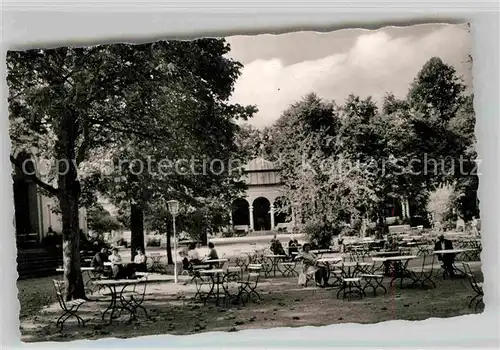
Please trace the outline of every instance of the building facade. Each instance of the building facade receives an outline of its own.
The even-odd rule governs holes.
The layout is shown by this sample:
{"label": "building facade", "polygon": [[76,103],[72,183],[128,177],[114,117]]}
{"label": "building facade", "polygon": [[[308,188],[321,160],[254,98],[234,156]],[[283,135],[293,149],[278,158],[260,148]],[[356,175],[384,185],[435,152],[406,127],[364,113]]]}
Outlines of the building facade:
{"label": "building facade", "polygon": [[249,162],[244,168],[244,180],[247,186],[245,196],[237,199],[232,203],[231,212],[232,225],[236,230],[255,231],[263,231],[276,230],[280,228],[289,230],[295,225],[295,219],[292,210],[285,211],[280,209],[287,207],[288,200],[284,195],[282,183],[280,178],[279,169],[276,163],[258,157]]}
{"label": "building facade", "polygon": [[[13,179],[14,211],[15,211],[14,222],[16,241],[19,248],[33,248],[41,245],[43,238],[48,235],[50,231],[57,233],[62,233],[62,225],[61,216],[53,210],[58,206],[56,199],[45,196],[34,182],[30,178],[25,176],[22,170],[16,167],[12,175]],[[37,173],[36,164],[32,161],[27,162],[31,157],[25,153],[20,153],[16,157],[21,164],[26,164],[25,170],[31,173]],[[87,226],[87,217],[85,208],[80,208],[80,227],[84,233],[88,233]]]}
{"label": "building facade", "polygon": [[[287,231],[291,231],[295,225],[302,221],[300,217],[293,209],[285,195],[278,165],[261,157],[259,157],[250,161],[244,168],[244,180],[247,186],[246,192],[244,196],[233,201],[231,208],[231,223],[234,229],[245,231],[263,231],[276,230],[280,228],[286,228]],[[386,217],[403,219],[410,218],[413,211],[408,199],[401,199],[395,198],[387,201],[385,211]],[[279,209],[285,207],[291,208],[286,213]]]}

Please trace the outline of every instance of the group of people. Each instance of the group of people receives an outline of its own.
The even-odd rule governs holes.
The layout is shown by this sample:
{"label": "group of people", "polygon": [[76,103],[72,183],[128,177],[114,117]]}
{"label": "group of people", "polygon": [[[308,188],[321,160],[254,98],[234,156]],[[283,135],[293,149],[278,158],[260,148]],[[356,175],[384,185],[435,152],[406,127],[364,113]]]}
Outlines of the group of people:
{"label": "group of people", "polygon": [[[324,288],[329,287],[327,266],[321,262],[315,254],[311,252],[311,243],[305,243],[302,247],[302,249],[299,253],[299,248],[300,246],[296,240],[290,240],[289,245],[289,255],[296,255],[303,263],[303,270],[299,279],[299,284],[305,285],[306,281],[306,276],[314,276],[314,279],[317,285]],[[442,262],[444,269],[451,278],[456,277],[454,265],[455,254],[451,253],[440,253],[442,254],[437,254],[438,260]],[[444,235],[440,235],[434,247],[434,251],[453,250],[453,245],[451,241],[444,238]],[[275,235],[271,241],[270,250],[277,255],[286,255],[281,244]],[[390,235],[384,245],[384,250],[397,250],[397,243]]]}
{"label": "group of people", "polygon": [[211,260],[219,260],[218,254],[215,248],[215,245],[210,241],[208,244],[209,253],[202,258],[198,250],[195,242],[189,244],[186,251],[182,251],[179,253],[182,257],[183,267],[184,270],[189,270],[191,265],[207,265],[212,268],[215,265],[210,263]]}
{"label": "group of people", "polygon": [[105,266],[106,261],[111,263],[111,268],[109,272],[109,277],[116,279],[121,279],[134,278],[136,272],[147,272],[147,267],[146,263],[147,259],[142,249],[137,249],[133,262],[129,263],[124,262],[117,248],[113,248],[111,254],[109,254],[107,248],[102,248],[100,252],[96,253],[91,262],[91,265],[97,272],[106,273]]}
{"label": "group of people", "polygon": [[[305,243],[302,247],[302,251],[299,250],[301,246],[296,239],[294,240],[290,240],[288,244],[288,254],[286,254],[280,241],[278,240],[276,234],[271,241],[270,248],[273,254],[278,255],[288,256],[293,259],[301,259],[305,268],[302,272],[302,276],[312,276],[313,274],[317,285],[321,287],[328,287],[328,274],[325,265],[318,261],[318,257],[310,251],[312,247],[310,243]],[[299,281],[299,284],[305,285],[306,281]]]}

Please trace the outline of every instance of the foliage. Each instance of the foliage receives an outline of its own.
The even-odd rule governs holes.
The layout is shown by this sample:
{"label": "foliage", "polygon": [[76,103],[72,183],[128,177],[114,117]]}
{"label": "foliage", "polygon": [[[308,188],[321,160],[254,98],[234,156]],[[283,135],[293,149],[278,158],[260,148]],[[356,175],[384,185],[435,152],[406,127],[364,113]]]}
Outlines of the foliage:
{"label": "foliage", "polygon": [[[453,68],[437,58],[431,58],[422,68],[412,84],[405,99],[400,99],[389,93],[385,97],[380,110],[371,98],[362,99],[358,96],[349,95],[343,105],[338,105],[333,101],[326,101],[313,94],[308,95],[285,110],[272,129],[271,150],[279,158],[282,179],[285,184],[285,194],[297,208],[306,223],[318,229],[308,228],[312,232],[323,232],[328,240],[329,234],[322,226],[335,230],[339,228],[348,234],[359,233],[356,223],[363,219],[377,219],[378,230],[385,230],[384,216],[385,203],[399,199],[408,198],[416,208],[412,215],[427,216],[426,209],[430,191],[442,185],[454,184],[458,192],[462,193],[458,201],[458,209],[462,212],[477,216],[477,176],[472,173],[476,156],[475,151],[473,97],[465,95],[465,87]],[[346,228],[343,222],[351,222],[350,229]],[[439,166],[432,168],[434,160]]]}
{"label": "foliage", "polygon": [[87,220],[89,228],[94,231],[100,235],[104,233],[109,232],[120,229],[122,227],[120,223],[116,217],[110,215],[110,213],[101,206],[90,208],[87,211]]}
{"label": "foliage", "polygon": [[316,221],[317,222],[311,221],[304,226],[304,234],[306,235],[308,242],[315,243],[319,249],[325,249],[329,248],[331,244],[334,237],[339,235],[341,232],[340,228],[333,229],[323,223]]}
{"label": "foliage", "polygon": [[[233,120],[237,118],[246,119],[255,111],[255,107],[235,105],[227,103],[242,65],[225,56],[230,46],[222,39],[201,39],[192,41],[165,41],[139,45],[117,44],[82,48],[64,47],[53,49],[38,49],[19,52],[9,51],[7,57],[12,149],[30,152],[36,157],[58,162],[46,180],[36,176],[28,176],[47,194],[57,197],[62,212],[65,271],[65,279],[68,283],[68,298],[85,297],[78,252],[78,209],[82,204],[92,202],[92,189],[99,185],[103,166],[99,161],[110,159],[117,160],[127,156],[144,160],[148,151],[155,157],[180,153],[185,156],[206,152],[226,160],[235,150],[231,142],[235,128]],[[193,189],[207,189],[209,193],[217,188],[233,182],[224,175],[214,182],[212,177],[199,176],[186,182],[179,179],[157,181],[150,176],[136,177],[126,170],[118,183],[125,182],[126,186],[112,186],[104,181],[102,190],[125,205],[143,204],[147,199],[154,199],[154,195],[191,198]],[[21,166],[12,154],[11,161],[16,167]],[[112,170],[122,172],[130,163]],[[135,232],[141,224],[130,227]],[[57,187],[51,184],[57,180]]]}
{"label": "foliage", "polygon": [[435,215],[442,220],[446,220],[456,207],[457,194],[453,186],[448,185],[444,185],[437,188],[432,192],[430,193],[429,200],[427,206],[427,210],[431,213]]}

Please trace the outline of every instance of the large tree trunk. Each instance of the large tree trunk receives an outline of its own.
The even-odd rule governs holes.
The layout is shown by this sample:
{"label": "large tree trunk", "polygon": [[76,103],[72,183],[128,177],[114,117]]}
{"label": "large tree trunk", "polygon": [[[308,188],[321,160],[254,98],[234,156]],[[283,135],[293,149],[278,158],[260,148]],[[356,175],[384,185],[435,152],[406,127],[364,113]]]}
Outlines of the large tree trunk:
{"label": "large tree trunk", "polygon": [[75,166],[75,148],[76,132],[77,128],[74,115],[66,112],[61,117],[61,123],[58,132],[58,142],[56,146],[58,163],[58,197],[61,211],[62,221],[63,254],[64,280],[66,283],[66,299],[86,299],[84,285],[81,270],[79,244],[80,239],[79,224],[79,200],[81,192],[80,183],[77,176],[77,170]]}
{"label": "large tree trunk", "polygon": [[131,207],[130,225],[131,229],[131,260],[133,261],[137,251],[137,249],[141,249],[144,253],[145,246],[144,248],[144,213],[143,209],[140,205],[136,204],[132,204]]}
{"label": "large tree trunk", "polygon": [[63,258],[64,272],[64,279],[67,285],[66,296],[67,300],[76,299],[86,299],[85,290],[81,271],[79,242],[80,238],[79,231],[79,212],[78,199],[71,195],[63,192],[59,197],[60,205],[62,213]]}
{"label": "large tree trunk", "polygon": [[167,258],[167,262],[169,265],[173,265],[174,264],[172,255],[171,238],[170,230],[167,230],[166,236],[167,234],[166,241]]}

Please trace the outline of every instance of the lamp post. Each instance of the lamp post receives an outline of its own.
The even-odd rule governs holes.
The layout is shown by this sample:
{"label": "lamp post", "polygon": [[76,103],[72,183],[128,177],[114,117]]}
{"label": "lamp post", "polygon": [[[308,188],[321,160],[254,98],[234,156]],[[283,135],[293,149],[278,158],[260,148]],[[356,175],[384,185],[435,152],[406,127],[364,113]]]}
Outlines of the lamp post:
{"label": "lamp post", "polygon": [[295,232],[297,230],[297,226],[296,222],[297,218],[297,212],[299,207],[299,203],[298,201],[294,201],[292,204],[292,215],[293,225],[291,238],[293,241]]}
{"label": "lamp post", "polygon": [[176,200],[171,200],[167,202],[169,212],[171,213],[173,222],[173,229],[174,251],[174,258],[173,256],[174,264],[174,282],[177,283],[177,247],[176,230],[175,219],[179,209],[179,202]]}

